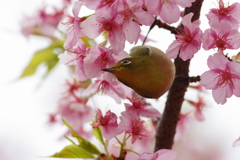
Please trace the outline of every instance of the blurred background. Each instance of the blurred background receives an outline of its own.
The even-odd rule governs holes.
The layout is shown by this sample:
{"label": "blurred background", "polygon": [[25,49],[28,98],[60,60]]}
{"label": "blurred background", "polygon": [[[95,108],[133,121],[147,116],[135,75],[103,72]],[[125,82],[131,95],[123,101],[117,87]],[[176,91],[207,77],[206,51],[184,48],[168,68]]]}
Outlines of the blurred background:
{"label": "blurred background", "polygon": [[[45,38],[35,36],[25,37],[20,33],[20,23],[24,16],[30,16],[45,4],[54,4],[58,5],[60,0],[42,1],[44,0],[27,0],[17,1],[19,0],[6,1],[0,0],[0,39],[1,43],[0,74],[0,160],[37,160],[41,159],[48,160],[47,156],[51,155],[60,150],[70,143],[62,138],[63,134],[68,129],[60,124],[52,126],[49,123],[49,114],[57,110],[57,103],[61,96],[65,84],[65,80],[70,78],[69,72],[66,66],[62,64],[58,64],[45,80],[41,79],[45,68],[38,68],[35,75],[25,78],[19,79],[19,77],[35,52],[49,45],[49,40]],[[194,157],[195,160],[201,159],[208,160],[240,160],[240,147],[232,148],[232,142],[240,136],[240,104],[240,99],[235,97],[230,98],[225,105],[218,105],[213,101],[211,93],[207,92],[204,100],[207,105],[204,110],[205,121],[200,122],[193,119],[189,129],[186,133],[184,141],[178,141],[174,147],[179,153],[178,160],[190,160]],[[208,69],[206,62],[207,57],[215,52],[212,50],[207,52],[201,49],[191,62],[190,75],[193,76],[200,75]],[[149,44],[160,47],[164,52],[173,40],[174,36],[169,36],[169,32],[156,28],[155,27],[148,37],[158,42]],[[201,20],[201,29],[205,29],[209,27],[205,16],[210,8],[217,8],[217,1],[208,1],[204,2]],[[191,95],[191,91],[185,95],[190,99],[197,99]],[[161,105],[161,111],[164,104],[164,97],[159,103],[155,103]],[[169,37],[166,39],[155,37],[153,35],[160,35],[163,37]],[[231,4],[238,0],[233,1],[225,2]],[[126,51],[128,51],[130,45],[127,45]],[[184,105],[189,106],[185,101]],[[112,102],[106,102],[107,105]]]}

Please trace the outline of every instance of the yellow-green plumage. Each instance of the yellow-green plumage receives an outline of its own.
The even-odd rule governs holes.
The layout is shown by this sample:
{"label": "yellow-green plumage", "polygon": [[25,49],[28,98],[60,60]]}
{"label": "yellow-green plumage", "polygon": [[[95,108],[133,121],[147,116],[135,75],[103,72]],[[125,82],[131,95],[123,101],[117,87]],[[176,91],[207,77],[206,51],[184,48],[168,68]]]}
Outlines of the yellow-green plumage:
{"label": "yellow-green plumage", "polygon": [[124,84],[131,88],[140,95],[147,98],[158,98],[166,92],[171,86],[173,82],[175,74],[175,68],[173,64],[165,55],[162,51],[154,47],[148,46],[139,46],[132,49],[130,54],[131,58],[126,58],[118,62],[111,68],[103,69],[106,71],[110,72],[115,75],[118,80]]}

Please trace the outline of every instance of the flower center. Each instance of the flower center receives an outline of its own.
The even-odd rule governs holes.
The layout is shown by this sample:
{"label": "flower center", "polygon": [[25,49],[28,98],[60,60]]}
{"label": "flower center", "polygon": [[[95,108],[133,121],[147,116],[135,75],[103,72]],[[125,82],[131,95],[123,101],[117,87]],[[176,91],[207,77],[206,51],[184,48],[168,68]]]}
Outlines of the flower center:
{"label": "flower center", "polygon": [[193,38],[193,37],[188,28],[186,27],[183,28],[185,29],[181,29],[178,31],[178,35],[175,36],[177,37],[179,42],[182,43],[188,43],[192,42]]}
{"label": "flower center", "polygon": [[100,66],[101,69],[106,68],[107,65],[109,61],[108,57],[106,52],[102,52],[104,53],[101,53],[100,57],[99,55],[98,57],[95,61],[95,63],[99,66]]}
{"label": "flower center", "polygon": [[100,6],[103,7],[110,8],[115,1],[116,0],[101,0],[100,2]]}
{"label": "flower center", "polygon": [[228,47],[226,46],[229,45],[229,39],[228,39],[225,37],[219,34],[217,38],[215,39],[215,43],[216,47],[221,49],[224,50]]}
{"label": "flower center", "polygon": [[229,86],[233,87],[233,82],[235,79],[235,77],[228,71],[230,70],[227,70],[219,72],[219,75],[213,80],[217,80],[219,82],[217,82],[220,88],[221,87],[223,88],[227,85],[231,85]]}
{"label": "flower center", "polygon": [[139,120],[134,120],[133,122],[132,133],[138,135],[142,134],[141,133],[144,129],[144,121],[143,120],[137,121]]}
{"label": "flower center", "polygon": [[109,117],[106,117],[106,116],[100,119],[101,126],[102,125],[103,126],[107,125],[109,121]]}

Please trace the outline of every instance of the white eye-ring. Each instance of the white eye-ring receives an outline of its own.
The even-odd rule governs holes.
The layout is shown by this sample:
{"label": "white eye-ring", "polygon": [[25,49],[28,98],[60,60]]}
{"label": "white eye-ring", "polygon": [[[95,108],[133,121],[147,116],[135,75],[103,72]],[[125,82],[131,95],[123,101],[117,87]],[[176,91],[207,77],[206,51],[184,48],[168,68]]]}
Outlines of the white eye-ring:
{"label": "white eye-ring", "polygon": [[123,65],[127,65],[131,63],[132,62],[128,60],[124,60],[121,62]]}

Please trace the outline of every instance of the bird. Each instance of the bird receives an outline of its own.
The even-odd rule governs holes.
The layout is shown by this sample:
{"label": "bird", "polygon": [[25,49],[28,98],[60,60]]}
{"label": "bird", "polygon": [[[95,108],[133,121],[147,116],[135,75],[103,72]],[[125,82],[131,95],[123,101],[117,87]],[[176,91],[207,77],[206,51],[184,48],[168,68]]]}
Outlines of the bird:
{"label": "bird", "polygon": [[131,88],[142,97],[149,98],[157,99],[170,89],[175,77],[175,67],[172,61],[166,57],[164,52],[157,48],[152,46],[143,45],[141,46],[136,46],[131,49],[129,54],[131,57],[123,59],[119,61],[113,66],[109,68],[102,69],[102,71],[110,72],[122,83]]}

